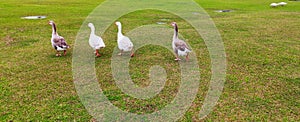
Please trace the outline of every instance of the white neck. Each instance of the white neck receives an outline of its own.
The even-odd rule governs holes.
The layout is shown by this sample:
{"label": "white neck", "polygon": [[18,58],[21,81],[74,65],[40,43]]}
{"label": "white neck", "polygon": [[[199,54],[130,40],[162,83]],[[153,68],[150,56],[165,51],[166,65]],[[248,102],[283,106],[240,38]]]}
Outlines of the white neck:
{"label": "white neck", "polygon": [[91,31],[91,34],[95,34],[95,27],[93,26],[90,27]]}
{"label": "white neck", "polygon": [[118,37],[122,37],[123,36],[122,31],[122,26],[120,25],[118,25]]}

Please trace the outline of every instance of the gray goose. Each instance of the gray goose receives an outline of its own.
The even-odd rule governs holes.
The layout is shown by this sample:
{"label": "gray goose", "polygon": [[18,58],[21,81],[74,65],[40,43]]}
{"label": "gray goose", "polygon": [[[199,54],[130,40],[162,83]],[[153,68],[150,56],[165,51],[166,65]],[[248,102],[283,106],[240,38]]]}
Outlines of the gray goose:
{"label": "gray goose", "polygon": [[49,21],[49,23],[52,27],[52,34],[51,43],[53,47],[57,52],[56,51],[56,56],[61,56],[60,51],[64,51],[64,55],[66,55],[67,49],[71,47],[68,45],[63,37],[58,35],[56,25],[53,21]]}
{"label": "gray goose", "polygon": [[176,56],[176,60],[175,58],[176,61],[182,60],[178,57],[181,56],[186,56],[186,59],[188,62],[189,58],[189,54],[191,51],[187,45],[184,41],[179,39],[178,36],[178,27],[176,23],[177,22],[172,22],[172,24],[171,24],[174,28],[174,32],[172,46],[174,52]]}

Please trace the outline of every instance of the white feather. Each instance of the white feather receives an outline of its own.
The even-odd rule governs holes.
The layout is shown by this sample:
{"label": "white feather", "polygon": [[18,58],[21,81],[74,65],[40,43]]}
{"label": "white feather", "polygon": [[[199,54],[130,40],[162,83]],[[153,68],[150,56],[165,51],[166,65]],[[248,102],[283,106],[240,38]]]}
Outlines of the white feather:
{"label": "white feather", "polygon": [[88,25],[91,29],[91,31],[89,40],[89,44],[94,50],[102,48],[106,47],[105,46],[103,39],[99,36],[95,35],[95,28],[93,24],[91,23],[88,24]]}
{"label": "white feather", "polygon": [[60,51],[68,50],[67,49],[65,46],[62,48],[58,46],[56,47],[57,49],[55,50]]}
{"label": "white feather", "polygon": [[281,2],[277,4],[280,6],[284,6],[288,4],[285,2]]}
{"label": "white feather", "polygon": [[116,22],[116,24],[118,27],[118,35],[117,39],[118,47],[119,49],[126,52],[131,51],[132,51],[133,47],[133,44],[130,39],[122,34],[122,26],[120,22]]}
{"label": "white feather", "polygon": [[124,36],[122,37],[118,37],[118,47],[120,50],[127,51],[131,51],[133,48],[133,44],[128,37]]}
{"label": "white feather", "polygon": [[186,47],[184,51],[178,50],[178,56],[185,56],[192,51],[188,50],[190,49],[187,49]]}
{"label": "white feather", "polygon": [[270,6],[273,7],[277,7],[279,5],[276,3],[271,3]]}

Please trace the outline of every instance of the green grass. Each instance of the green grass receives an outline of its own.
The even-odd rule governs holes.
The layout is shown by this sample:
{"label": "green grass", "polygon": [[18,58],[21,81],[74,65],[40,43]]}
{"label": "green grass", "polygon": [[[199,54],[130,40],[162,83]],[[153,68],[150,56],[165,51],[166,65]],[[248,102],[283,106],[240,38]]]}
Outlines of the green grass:
{"label": "green grass", "polygon": [[[288,2],[286,7],[271,8],[268,6],[273,0],[196,0],[210,15],[221,33],[225,46],[228,61],[226,82],[223,93],[217,105],[213,111],[204,121],[300,121],[300,60],[300,40],[299,36],[300,2]],[[86,17],[102,1],[82,0],[70,0],[63,2],[56,0],[28,0],[24,1],[12,0],[8,1],[0,0],[0,7],[0,88],[0,121],[88,121],[93,120],[81,103],[75,89],[72,76],[72,48],[66,57],[55,57],[55,52],[50,45],[51,27],[47,24],[49,19],[57,22],[59,34],[65,37],[71,47],[75,42],[77,33]],[[142,87],[146,86],[150,83],[148,73],[151,66],[159,64],[166,69],[168,74],[166,86],[158,96],[148,100],[141,100],[133,98],[121,92],[115,84],[111,73],[110,60],[113,50],[116,45],[116,28],[113,24],[103,35],[107,47],[100,52],[104,55],[96,60],[97,76],[102,89],[110,101],[122,110],[140,114],[156,111],[164,107],[173,99],[177,92],[179,84],[179,71],[178,64],[173,61],[173,54],[162,47],[147,46],[137,50],[136,57],[131,60],[130,70],[131,76],[136,84]],[[203,40],[199,40],[196,31],[188,24],[176,16],[166,12],[147,10],[130,13],[118,19],[123,22],[125,33],[141,25],[155,23],[161,19],[168,18],[170,22],[174,21],[178,22],[181,34],[188,39],[194,51],[198,53],[197,57],[201,71],[201,81],[198,94],[191,107],[180,121],[198,121],[197,117],[201,109],[211,75],[209,54]],[[46,15],[48,19],[40,20],[24,20],[19,18],[29,15]],[[233,13],[218,13],[214,11],[222,9],[233,9]]]}

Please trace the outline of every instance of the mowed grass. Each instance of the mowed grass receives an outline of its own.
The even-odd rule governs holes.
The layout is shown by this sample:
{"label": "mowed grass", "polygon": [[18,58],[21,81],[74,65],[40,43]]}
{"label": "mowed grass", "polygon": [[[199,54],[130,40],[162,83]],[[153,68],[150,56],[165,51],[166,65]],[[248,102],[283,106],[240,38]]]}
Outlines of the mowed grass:
{"label": "mowed grass", "polygon": [[[204,121],[300,121],[300,60],[300,39],[299,34],[300,28],[300,2],[288,2],[287,7],[270,8],[269,3],[279,1],[266,0],[262,1],[258,0],[213,0],[196,0],[210,15],[220,32],[224,41],[227,57],[227,77],[223,92],[217,105],[211,114]],[[51,26],[47,24],[49,20],[54,20],[57,24],[59,34],[64,37],[72,47],[75,42],[77,33],[86,17],[102,1],[82,0],[70,0],[62,2],[57,0],[29,0],[23,1],[11,0],[9,1],[0,1],[0,70],[0,121],[88,121],[93,120],[81,103],[75,89],[72,76],[72,48],[65,57],[55,57],[55,52],[50,45],[51,31]],[[116,85],[112,76],[110,67],[112,52],[116,44],[116,25],[112,25],[103,35],[107,47],[101,51],[103,56],[96,59],[96,66],[99,83],[105,94],[112,103],[125,111],[139,114],[150,113],[161,109],[171,102],[178,91],[180,80],[180,71],[178,63],[173,61],[174,57],[172,53],[162,47],[158,47],[150,45],[137,50],[136,55],[130,62],[130,71],[133,82],[142,87],[149,85],[149,68],[154,65],[160,65],[166,69],[168,75],[166,85],[162,92],[152,99],[144,100],[135,99],[121,92]],[[209,54],[204,42],[190,25],[178,17],[169,13],[153,10],[142,10],[124,15],[119,20],[124,23],[123,29],[125,33],[141,25],[154,24],[162,19],[167,19],[168,24],[174,21],[178,22],[180,33],[184,36],[197,54],[201,75],[201,81],[198,94],[192,105],[180,121],[199,121],[198,115],[207,91],[211,75]],[[48,19],[40,20],[24,20],[19,18],[30,15],[46,15]],[[230,13],[218,13],[214,11],[221,9],[230,9],[235,11]]]}

